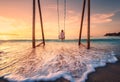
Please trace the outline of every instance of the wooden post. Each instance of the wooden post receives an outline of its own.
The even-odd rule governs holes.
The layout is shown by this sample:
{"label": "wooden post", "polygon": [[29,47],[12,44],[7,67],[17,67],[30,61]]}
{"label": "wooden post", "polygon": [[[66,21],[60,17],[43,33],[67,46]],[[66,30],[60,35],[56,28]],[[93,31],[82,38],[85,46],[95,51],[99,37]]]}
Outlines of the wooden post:
{"label": "wooden post", "polygon": [[41,27],[42,35],[43,44],[45,45],[44,33],[43,26],[43,22],[42,18],[41,7],[40,0],[38,0],[38,5],[40,18]]}
{"label": "wooden post", "polygon": [[33,17],[32,30],[32,47],[35,48],[35,0],[33,0]]}
{"label": "wooden post", "polygon": [[90,0],[88,0],[88,30],[87,34],[88,32],[87,37],[87,49],[90,49]]}
{"label": "wooden post", "polygon": [[82,44],[81,43],[81,38],[83,25],[84,15],[85,10],[86,0],[83,1],[83,7],[82,14],[81,18],[82,16],[81,20],[80,31],[79,36],[79,40],[78,45]]}

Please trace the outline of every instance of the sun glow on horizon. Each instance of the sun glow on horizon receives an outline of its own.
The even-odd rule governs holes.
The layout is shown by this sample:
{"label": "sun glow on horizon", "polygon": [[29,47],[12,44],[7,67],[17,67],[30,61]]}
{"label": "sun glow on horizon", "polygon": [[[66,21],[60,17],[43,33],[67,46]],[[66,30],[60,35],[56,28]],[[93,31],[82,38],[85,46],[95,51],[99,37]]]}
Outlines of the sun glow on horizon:
{"label": "sun glow on horizon", "polygon": [[[1,0],[0,3],[0,25],[0,39],[6,40],[11,39],[31,39],[32,37],[32,1],[28,0],[18,0],[20,1],[14,0]],[[109,32],[115,32],[119,30],[120,30],[119,25],[120,27],[120,22],[114,19],[113,19],[120,11],[120,10],[116,10],[108,12],[103,11],[98,12],[94,12],[100,10],[99,8],[93,8],[94,4],[96,7],[97,5],[92,2],[90,3],[92,3],[91,8],[91,36],[102,36],[106,33]],[[51,1],[41,0],[42,11],[43,19],[44,31],[45,35],[45,39],[57,39],[59,33],[57,12],[56,7],[56,2],[53,0]],[[82,0],[78,0],[74,1],[69,1],[67,2],[66,21],[66,26],[65,31],[66,39],[78,39],[79,35],[80,25],[82,9]],[[39,16],[38,9],[36,9],[36,39],[42,38],[41,37],[41,30]],[[64,14],[63,10],[63,4],[61,0],[60,9],[60,25],[62,29],[64,25],[63,23],[63,19],[64,17],[63,14]],[[82,36],[87,36],[87,18],[85,14],[85,18],[83,28]],[[104,6],[108,6],[110,5],[106,5]],[[112,6],[108,7],[111,8],[111,7]],[[105,10],[107,11],[107,9]],[[117,18],[119,18],[118,16]]]}
{"label": "sun glow on horizon", "polygon": [[0,38],[0,40],[10,40],[12,38],[9,36],[1,35]]}

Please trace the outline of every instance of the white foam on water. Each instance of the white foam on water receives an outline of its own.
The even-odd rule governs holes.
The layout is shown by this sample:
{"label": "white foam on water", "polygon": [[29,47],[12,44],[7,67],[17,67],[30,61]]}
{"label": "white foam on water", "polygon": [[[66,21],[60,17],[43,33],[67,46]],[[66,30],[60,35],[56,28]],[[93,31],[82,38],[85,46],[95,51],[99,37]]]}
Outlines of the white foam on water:
{"label": "white foam on water", "polygon": [[26,82],[43,81],[53,81],[57,79],[62,77],[73,82],[83,82],[87,79],[87,75],[92,72],[96,70],[94,69],[97,67],[105,66],[107,62],[108,63],[113,63],[117,61],[117,59],[113,51],[111,53],[104,50],[100,50],[93,48],[92,48],[89,50],[85,49],[87,48],[81,47],[80,48],[74,43],[57,43],[53,42],[55,43],[48,43],[44,48],[42,47],[37,47],[36,49],[28,48],[30,47],[29,43],[22,44],[16,45],[16,43],[12,44],[14,43],[7,44],[7,46],[11,45],[15,46],[11,49],[7,49],[3,52],[9,52],[1,56],[0,57],[0,76],[3,76],[12,82]]}

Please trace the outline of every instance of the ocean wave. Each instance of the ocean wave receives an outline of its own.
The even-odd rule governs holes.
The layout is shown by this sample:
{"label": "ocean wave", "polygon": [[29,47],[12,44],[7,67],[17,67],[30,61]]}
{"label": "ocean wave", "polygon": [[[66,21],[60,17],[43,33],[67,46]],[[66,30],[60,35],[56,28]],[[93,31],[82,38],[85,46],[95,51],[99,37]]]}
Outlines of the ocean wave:
{"label": "ocean wave", "polygon": [[[2,68],[3,66],[12,65],[1,70],[0,71],[1,76],[2,76],[7,79],[11,82],[26,82],[45,81],[53,81],[61,77],[66,79],[72,82],[84,82],[86,78],[87,80],[87,75],[92,72],[96,70],[94,69],[97,67],[105,66],[107,62],[108,63],[113,63],[117,61],[117,59],[113,51],[109,52],[108,52],[105,50],[100,50],[95,48],[91,48],[90,50],[85,49],[87,48],[81,47],[79,49],[79,47],[72,43],[67,44],[65,43],[49,43],[44,48],[42,47],[38,47],[35,49],[27,48],[28,45],[24,44],[24,45],[15,46],[15,49],[9,50],[8,49],[9,53],[0,57],[1,59],[3,58],[4,60],[1,60],[0,67]],[[19,50],[20,49],[21,49],[23,50]],[[11,64],[13,63],[15,64]],[[23,49],[22,48],[23,46]]]}

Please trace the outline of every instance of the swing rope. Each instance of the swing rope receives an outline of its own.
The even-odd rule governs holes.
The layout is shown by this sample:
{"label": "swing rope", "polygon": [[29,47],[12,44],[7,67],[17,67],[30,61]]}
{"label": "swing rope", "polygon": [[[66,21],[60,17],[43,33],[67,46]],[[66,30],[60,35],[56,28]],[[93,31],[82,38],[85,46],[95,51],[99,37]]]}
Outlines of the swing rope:
{"label": "swing rope", "polygon": [[59,15],[59,0],[57,0],[57,9],[58,21],[58,36],[60,31],[60,26]]}
{"label": "swing rope", "polygon": [[64,31],[65,33],[66,21],[66,0],[64,0]]}
{"label": "swing rope", "polygon": [[[59,9],[59,0],[57,0],[57,9],[58,21],[58,34],[59,34],[61,30],[60,27],[61,29],[60,24],[60,16],[59,12],[60,14]],[[64,26],[63,29],[65,33],[66,21],[66,0],[64,0]]]}

